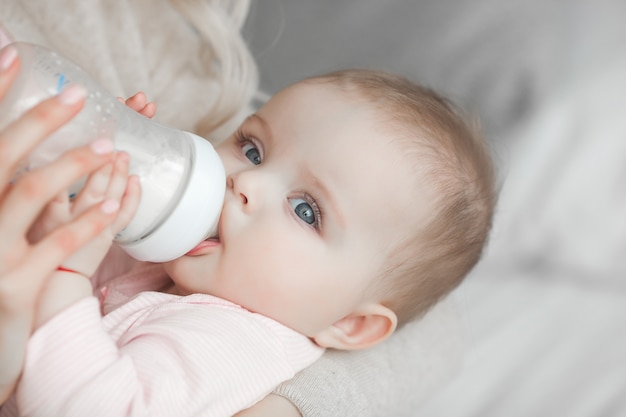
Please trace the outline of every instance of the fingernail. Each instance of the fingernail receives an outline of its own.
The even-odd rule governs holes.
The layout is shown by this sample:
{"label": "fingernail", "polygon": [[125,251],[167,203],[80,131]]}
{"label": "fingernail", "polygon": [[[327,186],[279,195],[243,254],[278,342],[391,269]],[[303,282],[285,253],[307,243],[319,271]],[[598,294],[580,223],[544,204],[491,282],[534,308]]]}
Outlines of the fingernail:
{"label": "fingernail", "polygon": [[11,66],[18,56],[17,51],[14,47],[10,46],[6,46],[2,51],[0,55],[0,71],[3,72],[7,70]]}
{"label": "fingernail", "polygon": [[120,207],[120,206],[119,202],[115,200],[109,199],[110,200],[105,200],[101,205],[100,207],[102,212],[106,214],[112,214],[116,212],[117,212]]}
{"label": "fingernail", "polygon": [[113,141],[107,138],[101,138],[97,139],[90,143],[90,147],[94,153],[100,155],[110,153],[114,151],[114,146]]}
{"label": "fingernail", "polygon": [[86,90],[82,86],[74,84],[69,86],[61,91],[58,97],[59,97],[60,102],[66,105],[72,105],[76,104],[86,97]]}
{"label": "fingernail", "polygon": [[130,159],[128,153],[124,152],[118,152],[116,155],[117,161],[121,162],[122,163],[128,163]]}

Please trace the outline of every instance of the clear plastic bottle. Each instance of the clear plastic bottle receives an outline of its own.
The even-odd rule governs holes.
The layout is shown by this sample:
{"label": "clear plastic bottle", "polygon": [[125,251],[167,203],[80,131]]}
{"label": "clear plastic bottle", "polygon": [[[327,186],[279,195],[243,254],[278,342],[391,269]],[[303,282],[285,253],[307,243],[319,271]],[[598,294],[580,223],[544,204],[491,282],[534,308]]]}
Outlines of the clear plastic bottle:
{"label": "clear plastic bottle", "polygon": [[34,150],[16,172],[16,176],[54,160],[65,151],[103,137],[113,138],[116,149],[126,151],[130,156],[130,172],[139,176],[142,188],[142,197],[136,214],[128,226],[116,236],[116,243],[136,259],[155,262],[167,261],[183,255],[204,239],[216,234],[225,192],[225,174],[223,164],[211,144],[206,140],[191,133],[163,126],[133,111],[116,99],[79,67],[59,54],[44,47],[22,42],[14,42],[9,47],[16,48],[21,60],[20,73],[0,104],[0,129],[41,101],[58,93],[71,84],[79,84],[88,91],[84,108],[73,120],[53,134]]}

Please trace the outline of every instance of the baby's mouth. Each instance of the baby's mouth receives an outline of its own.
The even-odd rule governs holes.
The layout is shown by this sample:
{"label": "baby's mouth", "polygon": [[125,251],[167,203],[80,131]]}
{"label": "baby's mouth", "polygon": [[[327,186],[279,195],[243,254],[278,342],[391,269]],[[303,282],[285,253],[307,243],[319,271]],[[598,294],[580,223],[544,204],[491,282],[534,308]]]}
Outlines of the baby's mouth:
{"label": "baby's mouth", "polygon": [[220,242],[220,237],[219,224],[215,231],[212,232],[209,236],[204,239],[204,241],[215,242]]}
{"label": "baby's mouth", "polygon": [[211,242],[215,242],[219,243],[220,241],[219,234],[214,235],[216,236],[211,236],[204,240],[207,241]]}
{"label": "baby's mouth", "polygon": [[204,254],[208,247],[209,248],[217,246],[221,243],[218,235],[212,236],[202,241],[192,249],[185,254],[188,256],[192,256]]}

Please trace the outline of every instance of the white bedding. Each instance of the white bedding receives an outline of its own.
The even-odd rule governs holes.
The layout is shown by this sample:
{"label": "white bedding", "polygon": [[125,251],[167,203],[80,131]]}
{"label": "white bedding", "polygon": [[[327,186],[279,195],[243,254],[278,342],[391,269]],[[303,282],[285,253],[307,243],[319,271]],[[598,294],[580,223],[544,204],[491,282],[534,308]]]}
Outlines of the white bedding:
{"label": "white bedding", "polygon": [[415,412],[415,417],[504,417],[565,416],[569,417],[622,416],[626,414],[626,293],[588,284],[584,281],[572,282],[570,274],[551,271],[531,271],[525,272],[484,265],[454,295],[461,301],[469,333],[470,345],[464,368],[450,385]]}
{"label": "white bedding", "polygon": [[455,294],[463,304],[471,341],[465,368],[445,390],[425,404],[414,416],[444,417],[469,416],[483,417],[552,416],[585,417],[626,416],[626,245],[626,73],[626,55],[621,51],[548,100],[511,134],[510,157],[491,244],[484,262]]}

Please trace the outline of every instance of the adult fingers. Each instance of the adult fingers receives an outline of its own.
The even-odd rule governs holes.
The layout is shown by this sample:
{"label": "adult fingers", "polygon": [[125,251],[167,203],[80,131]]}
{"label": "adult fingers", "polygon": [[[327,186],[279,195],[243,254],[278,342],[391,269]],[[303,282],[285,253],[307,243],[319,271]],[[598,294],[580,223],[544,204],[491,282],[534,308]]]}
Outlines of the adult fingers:
{"label": "adult fingers", "polygon": [[70,220],[70,202],[66,191],[64,191],[51,200],[44,208],[36,221],[31,227],[28,233],[28,243],[35,243],[60,224],[63,224]]}
{"label": "adult fingers", "polygon": [[0,235],[2,239],[10,242],[22,239],[45,205],[62,191],[68,188],[73,182],[104,165],[112,160],[114,147],[112,141],[105,139],[101,139],[93,142],[89,145],[66,152],[56,161],[25,174],[16,181],[5,194],[0,205]]}
{"label": "adult fingers", "polygon": [[125,192],[122,198],[120,210],[116,219],[112,225],[112,229],[115,234],[119,233],[122,229],[128,225],[134,216],[141,200],[141,189],[139,177],[133,175],[128,178]]}
{"label": "adult fingers", "polygon": [[79,214],[89,207],[106,199],[110,199],[120,201],[125,192],[129,171],[129,157],[127,153],[123,152],[118,152],[113,162],[106,165],[92,174],[74,202],[72,212],[75,215]]}
{"label": "adult fingers", "polygon": [[72,85],[65,89],[58,95],[42,102],[25,113],[19,118],[0,131],[0,184],[6,184],[11,178],[21,160],[38,144],[68,121],[80,111],[84,104],[85,89],[77,85]]}
{"label": "adult fingers", "polygon": [[39,288],[48,275],[79,249],[99,234],[115,220],[120,207],[118,201],[107,200],[92,207],[79,216],[68,223],[56,229],[30,248],[28,252],[17,266],[12,271],[14,287],[13,291],[19,292],[28,288]]}
{"label": "adult fingers", "polygon": [[90,174],[84,185],[72,202],[72,215],[78,215],[88,208],[93,205],[104,200],[105,194],[112,174],[113,168],[115,162],[111,161]]}

